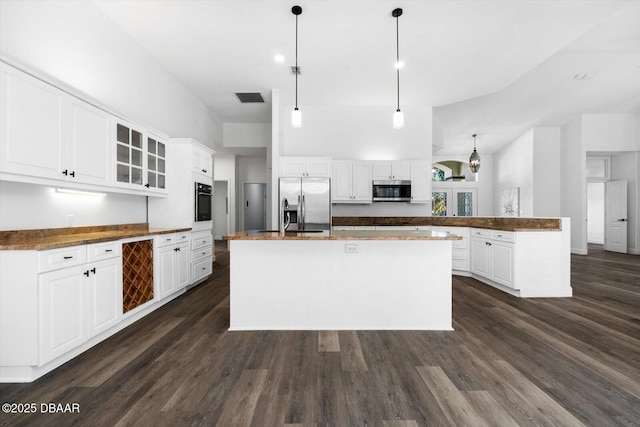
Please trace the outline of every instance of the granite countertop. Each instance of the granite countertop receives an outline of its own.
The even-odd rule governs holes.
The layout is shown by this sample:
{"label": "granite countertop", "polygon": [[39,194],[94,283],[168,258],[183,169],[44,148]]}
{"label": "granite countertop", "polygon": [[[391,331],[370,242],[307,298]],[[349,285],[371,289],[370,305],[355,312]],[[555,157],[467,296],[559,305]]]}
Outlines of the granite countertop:
{"label": "granite countertop", "polygon": [[268,232],[251,230],[232,233],[223,237],[227,240],[462,240],[461,236],[442,232],[401,230],[397,231],[393,230],[358,230],[336,231],[325,230],[320,232],[304,232],[288,231],[283,235],[275,231]]}
{"label": "granite countertop", "polygon": [[332,217],[332,226],[444,226],[469,227],[508,231],[561,231],[561,218],[501,217]]}
{"label": "granite countertop", "polygon": [[20,230],[0,231],[0,250],[42,250],[59,248],[131,238],[173,233],[177,232],[190,231],[190,228],[149,228],[145,222],[138,224],[125,224],[102,226],[90,226],[61,228]]}

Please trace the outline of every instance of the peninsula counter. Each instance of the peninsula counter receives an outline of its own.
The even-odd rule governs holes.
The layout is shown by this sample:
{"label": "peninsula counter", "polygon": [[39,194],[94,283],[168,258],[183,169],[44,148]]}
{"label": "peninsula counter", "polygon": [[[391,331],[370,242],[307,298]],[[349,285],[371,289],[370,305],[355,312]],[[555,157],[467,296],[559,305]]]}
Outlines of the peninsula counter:
{"label": "peninsula counter", "polygon": [[456,235],[427,231],[326,231],[315,233],[288,233],[245,231],[228,235],[230,254],[230,330],[411,330],[452,330],[451,291],[451,241],[461,239]]}

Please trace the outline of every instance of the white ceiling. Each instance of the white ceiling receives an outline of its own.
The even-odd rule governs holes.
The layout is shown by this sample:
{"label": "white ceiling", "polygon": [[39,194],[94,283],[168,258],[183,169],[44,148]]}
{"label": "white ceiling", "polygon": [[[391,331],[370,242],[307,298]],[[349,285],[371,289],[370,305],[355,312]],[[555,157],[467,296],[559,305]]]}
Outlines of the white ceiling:
{"label": "white ceiling", "polygon": [[[225,122],[270,122],[270,89],[279,89],[284,104],[293,104],[294,79],[287,66],[294,64],[295,18],[290,8],[298,3],[304,9],[299,18],[299,105],[389,105],[392,112],[396,100],[395,61],[395,19],[390,16],[393,9],[401,6],[405,12],[400,18],[400,55],[406,64],[401,73],[401,105],[433,105],[435,118],[444,126],[444,154],[468,153],[472,146],[471,133],[478,133],[478,150],[489,154],[533,126],[560,125],[581,113],[640,112],[640,1],[593,0],[554,0],[518,1],[492,0],[458,1],[314,0],[296,1],[236,0],[129,1],[95,0],[97,5]],[[261,92],[268,104],[240,104],[233,92]],[[578,73],[596,73],[592,79],[576,81],[571,78]],[[277,52],[286,56],[284,64],[278,64],[272,58]]]}

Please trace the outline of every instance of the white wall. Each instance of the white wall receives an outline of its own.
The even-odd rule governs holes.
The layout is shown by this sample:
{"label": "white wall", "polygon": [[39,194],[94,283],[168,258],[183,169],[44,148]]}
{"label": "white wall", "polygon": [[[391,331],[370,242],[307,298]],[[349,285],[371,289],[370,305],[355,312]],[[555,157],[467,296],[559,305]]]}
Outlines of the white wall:
{"label": "white wall", "polygon": [[588,232],[587,239],[588,243],[604,244],[604,231],[605,227],[604,220],[605,209],[604,196],[604,183],[600,182],[592,182],[587,184],[587,228]]}
{"label": "white wall", "polygon": [[561,195],[561,216],[571,218],[571,252],[578,254],[587,254],[586,205],[586,153],[582,146],[582,121],[579,117],[564,125],[561,129],[561,177],[560,181]]}
{"label": "white wall", "polygon": [[533,209],[532,216],[537,217],[561,217],[561,206],[560,202],[561,198],[560,184],[561,174],[561,131],[559,127],[538,127],[533,129],[534,138],[533,143]]}
{"label": "white wall", "polygon": [[223,123],[223,139],[225,147],[266,147],[270,145],[271,137],[271,125],[262,123]]}
{"label": "white wall", "polygon": [[286,106],[281,111],[282,125],[281,154],[285,156],[327,156],[339,159],[385,160],[420,159],[431,161],[432,151],[432,108],[428,106],[419,107],[415,106],[402,107],[405,114],[405,127],[401,129],[392,129],[392,118],[394,108],[387,106],[307,106],[301,107],[303,118],[302,128],[293,128],[289,122],[291,106]]}
{"label": "white wall", "polygon": [[636,127],[637,115],[631,114],[582,114],[582,138],[584,151],[635,151],[640,149],[636,135]]}
{"label": "white wall", "polygon": [[520,216],[524,216],[529,217],[533,215],[533,145],[534,133],[532,128],[517,139],[494,154],[494,211],[495,215],[499,215],[501,211],[500,203],[502,191],[513,187],[520,187],[520,205],[519,203]]}
{"label": "white wall", "polygon": [[236,196],[237,192],[235,191],[236,187],[236,161],[235,156],[229,155],[214,155],[214,181],[227,181],[229,190],[229,232],[232,233],[236,231]]}
{"label": "white wall", "polygon": [[143,223],[147,222],[145,197],[111,193],[107,193],[105,197],[84,196],[56,193],[53,187],[40,185],[0,181],[0,230],[17,230],[41,228],[56,228],[72,226],[107,225],[129,223]]}

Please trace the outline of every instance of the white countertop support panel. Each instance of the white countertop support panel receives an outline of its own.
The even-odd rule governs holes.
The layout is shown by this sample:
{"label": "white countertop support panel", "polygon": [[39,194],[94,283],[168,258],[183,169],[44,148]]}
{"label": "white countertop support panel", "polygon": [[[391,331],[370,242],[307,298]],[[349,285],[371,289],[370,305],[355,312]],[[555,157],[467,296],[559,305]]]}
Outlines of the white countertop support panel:
{"label": "white countertop support panel", "polygon": [[452,330],[451,240],[230,240],[230,301],[231,307],[230,330]]}

